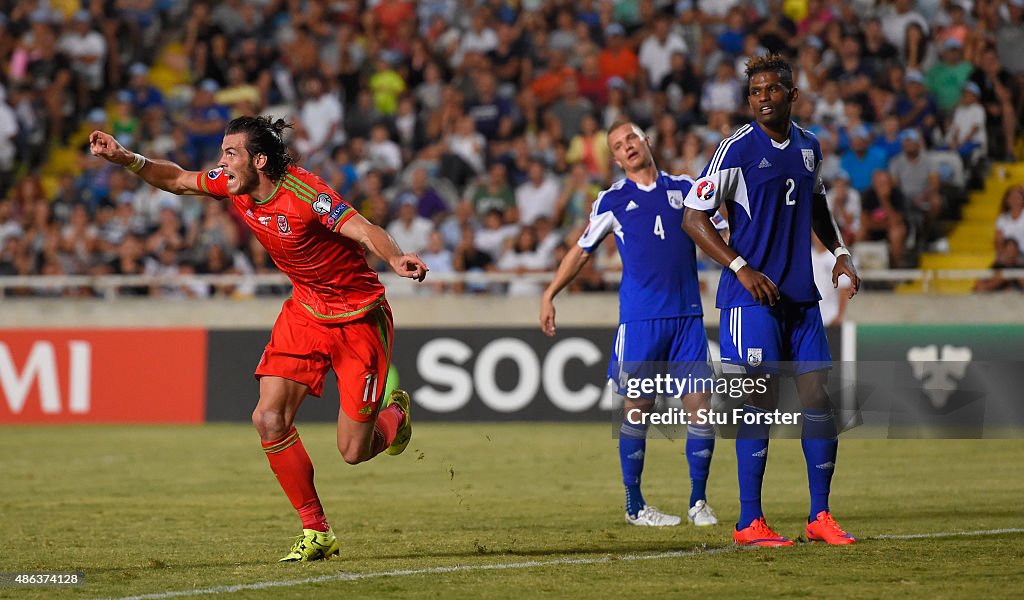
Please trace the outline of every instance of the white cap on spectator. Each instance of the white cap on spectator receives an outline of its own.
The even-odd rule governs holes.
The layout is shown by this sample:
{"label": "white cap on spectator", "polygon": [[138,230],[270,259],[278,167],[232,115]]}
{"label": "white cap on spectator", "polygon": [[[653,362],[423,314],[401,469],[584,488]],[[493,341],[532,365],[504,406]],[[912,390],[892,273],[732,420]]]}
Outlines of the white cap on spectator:
{"label": "white cap on spectator", "polygon": [[955,50],[959,50],[963,48],[963,43],[959,39],[952,37],[946,39],[943,43],[942,48],[943,51]]}
{"label": "white cap on spectator", "polygon": [[859,125],[849,130],[849,135],[851,139],[871,139],[871,133],[867,127],[863,125]]}
{"label": "white cap on spectator", "polygon": [[144,75],[148,75],[149,71],[148,67],[144,64],[140,62],[136,62],[131,65],[129,69],[129,73],[132,77],[137,76]]}
{"label": "white cap on spectator", "polygon": [[917,129],[909,128],[904,130],[900,133],[899,138],[901,142],[912,141],[912,142],[921,143],[921,134]]}
{"label": "white cap on spectator", "polygon": [[83,23],[87,23],[91,22],[91,15],[88,11],[83,9],[78,11],[74,13],[73,18],[73,22]]}
{"label": "white cap on spectator", "polygon": [[621,77],[616,75],[608,78],[606,84],[609,89],[627,89],[628,86],[625,80]]}
{"label": "white cap on spectator", "polygon": [[90,123],[103,125],[107,120],[107,115],[105,110],[101,108],[95,108],[90,110],[85,119]]}
{"label": "white cap on spectator", "polygon": [[924,76],[920,71],[915,69],[912,69],[907,71],[904,77],[904,81],[908,83],[915,83],[924,84],[925,80]]}
{"label": "white cap on spectator", "polygon": [[200,90],[208,92],[214,94],[218,92],[220,88],[219,84],[213,79],[209,78],[202,80],[198,86]]}
{"label": "white cap on spectator", "polygon": [[604,33],[606,37],[617,36],[625,36],[625,31],[624,27],[620,24],[616,22],[611,22],[605,29]]}
{"label": "white cap on spectator", "polygon": [[976,98],[980,98],[981,94],[981,90],[977,83],[973,81],[967,81],[961,90],[972,93]]}
{"label": "white cap on spectator", "polygon": [[30,23],[49,23],[52,21],[52,17],[50,11],[45,8],[38,8],[30,14]]}

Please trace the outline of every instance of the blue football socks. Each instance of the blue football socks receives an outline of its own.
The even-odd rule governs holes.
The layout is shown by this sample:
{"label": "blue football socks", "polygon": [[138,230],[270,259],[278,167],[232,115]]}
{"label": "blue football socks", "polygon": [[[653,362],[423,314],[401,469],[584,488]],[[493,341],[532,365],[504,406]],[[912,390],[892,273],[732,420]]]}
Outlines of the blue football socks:
{"label": "blue football socks", "polygon": [[807,468],[811,504],[808,522],[814,520],[820,511],[830,511],[828,502],[831,482],[834,471],[837,454],[838,442],[832,409],[814,409],[804,408],[803,413],[802,438],[802,446]]}
{"label": "blue football socks", "polygon": [[620,463],[626,492],[626,513],[633,517],[646,505],[640,489],[646,446],[647,424],[637,425],[624,421],[620,429],[619,446]]}
{"label": "blue football socks", "polygon": [[689,506],[693,507],[698,500],[706,500],[706,486],[715,444],[715,431],[712,425],[688,425],[687,429],[688,435],[686,442],[686,456],[688,461],[691,484],[691,491]]}
{"label": "blue football socks", "polygon": [[[748,527],[751,522],[762,517],[761,492],[768,452],[768,426],[754,423],[748,424],[745,418],[737,430],[736,449],[741,510],[737,528],[742,529]],[[768,411],[744,403],[743,410],[745,415],[753,413],[764,413]]]}

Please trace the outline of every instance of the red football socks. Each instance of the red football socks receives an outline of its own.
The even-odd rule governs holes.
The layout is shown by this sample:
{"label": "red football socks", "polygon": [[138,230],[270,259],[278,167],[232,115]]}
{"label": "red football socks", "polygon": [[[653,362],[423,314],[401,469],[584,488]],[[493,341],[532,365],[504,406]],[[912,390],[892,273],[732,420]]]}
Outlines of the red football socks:
{"label": "red football socks", "polygon": [[405,415],[400,406],[396,404],[392,404],[379,412],[374,428],[372,446],[372,455],[375,456],[390,446],[397,434],[399,428],[405,419]]}
{"label": "red football socks", "polygon": [[289,432],[279,439],[269,442],[261,442],[271,467],[284,491],[301,518],[303,528],[327,532],[329,526],[314,485],[314,471],[312,463],[300,439],[296,430],[293,426]]}

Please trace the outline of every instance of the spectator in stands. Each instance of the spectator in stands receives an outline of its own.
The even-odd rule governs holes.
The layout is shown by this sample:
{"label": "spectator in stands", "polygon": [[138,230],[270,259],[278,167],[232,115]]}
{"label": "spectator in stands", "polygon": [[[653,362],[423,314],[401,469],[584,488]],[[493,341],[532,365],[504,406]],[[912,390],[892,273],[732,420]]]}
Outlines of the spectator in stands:
{"label": "spectator in stands", "polygon": [[[986,130],[989,141],[989,155],[996,159],[1015,160],[1015,134],[1019,120],[1015,106],[1013,91],[1014,85],[1012,76],[1001,64],[999,57],[994,46],[986,45],[969,80],[977,85],[981,94],[979,101],[985,110],[986,118]],[[1017,97],[1024,97],[1024,90],[1018,90]]]}
{"label": "spectator in stands", "polygon": [[889,171],[906,204],[905,215],[910,231],[914,232],[918,247],[922,247],[927,242],[941,236],[941,232],[937,230],[937,221],[943,205],[939,189],[939,167],[924,149],[923,142],[917,129],[906,129],[900,135],[903,150],[889,163]]}
{"label": "spectator in stands", "polygon": [[863,101],[872,82],[875,78],[875,74],[869,65],[862,60],[862,49],[858,35],[851,33],[843,35],[838,55],[838,62],[828,73],[828,80],[837,82],[839,86],[840,96],[845,100]]}
{"label": "spectator in stands", "polygon": [[509,224],[502,220],[500,212],[492,209],[485,214],[482,219],[481,227],[475,231],[474,241],[478,249],[492,257],[501,257],[509,241],[516,236],[520,226],[513,224]]}
{"label": "spectator in stands", "polygon": [[873,173],[871,186],[861,195],[862,205],[861,227],[857,240],[887,240],[889,248],[890,266],[897,268],[901,267],[905,248],[906,230],[904,215],[906,205],[901,192],[893,184],[891,176],[885,170],[878,170]]}
{"label": "spectator in stands", "polygon": [[883,32],[888,42],[902,52],[906,42],[905,34],[911,23],[917,24],[923,31],[928,32],[928,21],[914,8],[915,0],[895,0],[888,8],[881,13]]}
{"label": "spectator in stands", "polygon": [[438,226],[438,230],[442,235],[446,248],[453,249],[458,246],[462,238],[463,230],[467,227],[477,230],[478,224],[471,202],[463,201],[456,205],[453,213],[448,217]]}
{"label": "spectator in stands", "polygon": [[935,45],[927,32],[927,28],[920,23],[912,22],[906,27],[906,40],[902,54],[904,64],[907,70],[914,70],[924,73],[929,71],[938,61],[938,52]]}
{"label": "spectator in stands", "polygon": [[[519,231],[497,262],[496,267],[497,271],[519,275],[545,272],[553,267],[552,254],[539,251],[536,230],[531,226],[524,226]],[[531,295],[538,295],[544,290],[544,285],[538,281],[517,277],[508,284],[507,293],[514,296]]]}
{"label": "spectator in stands", "polygon": [[900,118],[900,128],[918,127],[925,139],[931,139],[931,133],[938,125],[938,108],[927,90],[924,77],[918,70],[907,70],[904,79],[904,96],[897,101],[896,110]]}
{"label": "spectator in stands", "polygon": [[315,170],[327,159],[328,154],[336,145],[345,141],[342,126],[344,117],[342,104],[336,96],[325,89],[324,82],[318,75],[309,75],[302,83],[302,102],[297,122],[295,141],[296,147],[304,159],[307,168]]}
{"label": "spectator in stands", "polygon": [[829,189],[828,199],[833,216],[842,234],[844,242],[853,245],[858,238],[861,227],[862,202],[860,193],[851,187],[849,176],[845,171],[839,170],[831,181]]}
{"label": "spectator in stands", "polygon": [[384,185],[388,185],[401,169],[403,164],[401,149],[397,143],[392,140],[388,126],[381,122],[372,126],[369,140],[365,146],[365,155],[370,169],[379,173],[384,181]]}
{"label": "spectator in stands", "polygon": [[207,166],[212,165],[220,154],[220,146],[229,115],[227,107],[215,103],[215,95],[220,87],[218,83],[211,79],[205,79],[199,84],[192,102],[190,117],[185,126],[188,137],[188,141],[200,166]]}
{"label": "spectator in stands", "polygon": [[887,162],[891,162],[892,159],[902,151],[902,142],[901,131],[899,125],[899,118],[893,114],[886,114],[881,123],[881,130],[872,145],[882,150],[885,156]]}
{"label": "spectator in stands", "polygon": [[814,105],[813,122],[828,127],[832,126],[839,127],[846,125],[845,108],[845,103],[840,94],[840,88],[838,82],[830,78],[824,82],[821,89],[822,93],[817,99]]}
{"label": "spectator in stands", "polygon": [[592,113],[588,113],[583,116],[581,123],[580,133],[573,137],[568,148],[566,158],[571,165],[581,164],[587,176],[597,181],[605,182],[609,180],[611,167],[610,158],[610,152],[607,145],[606,132],[600,128],[596,117]]}
{"label": "spectator in stands", "polygon": [[589,100],[579,95],[577,82],[575,78],[568,78],[561,84],[561,98],[549,108],[549,113],[561,124],[561,141],[568,143],[575,137],[580,134],[584,118],[592,113],[593,107]]}
{"label": "spectator in stands", "polygon": [[60,38],[59,47],[71,60],[71,68],[77,78],[77,105],[81,111],[101,104],[106,65],[107,47],[106,42],[102,35],[92,27],[92,18],[88,10],[79,10],[72,16],[72,24],[68,31]]}
{"label": "spectator in stands", "polygon": [[[492,271],[495,269],[493,259],[490,254],[481,250],[477,247],[474,230],[470,225],[463,228],[460,242],[453,252],[453,266],[455,271],[459,273],[476,273]],[[486,291],[486,285],[460,282],[454,286],[453,290],[460,294],[465,291],[475,292]]]}
{"label": "spectator in stands", "polygon": [[418,201],[415,195],[409,192],[404,192],[395,200],[398,206],[397,217],[387,227],[388,232],[402,248],[412,253],[418,253],[427,247],[429,235],[433,230],[433,222],[419,215],[417,211],[417,205]]}
{"label": "spectator in stands", "polygon": [[[458,247],[464,231],[492,208],[501,209],[497,225],[481,230],[487,246],[532,221],[547,253],[571,243],[598,187],[618,176],[604,156],[602,128],[624,117],[651,129],[666,169],[697,176],[717,144],[747,118],[735,67],[760,46],[798,55],[794,76],[801,93],[793,119],[819,136],[823,157],[819,173],[829,182],[834,213],[850,242],[866,227],[895,247],[899,224],[884,211],[894,196],[872,191],[869,199],[886,216],[858,216],[858,191],[846,185],[839,165],[847,167],[866,197],[875,170],[889,170],[906,202],[903,226],[921,232],[914,215],[932,217],[935,196],[926,148],[942,145],[952,120],[962,147],[960,120],[940,111],[924,83],[960,98],[964,64],[978,90],[991,159],[1013,158],[1020,115],[1024,113],[1024,1],[975,2],[966,12],[954,1],[937,7],[908,0],[845,3],[821,0],[806,2],[615,2],[584,0],[575,4],[390,0],[352,5],[363,10],[337,12],[322,3],[209,1],[191,3],[189,23],[176,25],[180,7],[146,0],[142,10],[101,8],[78,14],[61,3],[16,2],[0,27],[0,60],[5,64],[0,101],[0,173],[38,173],[54,140],[75,130],[82,116],[141,139],[147,154],[199,169],[216,159],[226,111],[291,113],[297,121],[287,143],[370,219],[386,226],[413,193],[419,216],[435,221],[446,247]],[[0,226],[0,249],[14,244],[3,269],[30,274],[102,270],[143,227],[150,244],[142,253],[155,259],[167,244],[200,270],[210,257],[236,271],[234,254],[249,245],[246,236],[195,250],[209,213],[202,200],[126,189],[110,164],[94,165],[87,156],[68,166],[57,152],[45,172],[50,222],[35,223],[39,193],[13,195]],[[598,250],[591,288],[601,288],[601,271],[616,268],[617,252]],[[904,149],[903,129],[916,130],[917,158]],[[198,87],[172,83],[175,73],[194,72]],[[185,54],[164,53],[157,42],[184,42]],[[71,20],[60,25],[42,5],[60,8]],[[273,272],[273,266],[252,255],[253,272]],[[314,108],[330,100],[337,117],[322,116]],[[281,292],[266,286],[247,286],[238,293]],[[155,57],[161,56],[160,78],[148,79]],[[874,149],[859,150],[864,134],[875,139]],[[99,62],[92,61],[98,38],[106,48]],[[445,198],[463,198],[447,216]],[[89,84],[96,96],[85,97],[78,83]],[[61,234],[74,219],[73,242]],[[212,135],[209,146],[195,143],[205,132]],[[49,173],[82,171],[56,180]],[[538,160],[542,177],[533,183]],[[192,264],[178,265],[188,276]]]}
{"label": "spectator in stands", "polygon": [[851,184],[853,188],[860,192],[865,192],[872,184],[873,174],[878,171],[884,171],[887,166],[884,152],[879,148],[871,146],[871,135],[866,126],[856,126],[849,132],[850,140],[850,149],[844,152],[840,160],[841,168],[849,174]]}
{"label": "spectator in stands", "polygon": [[425,168],[416,166],[411,172],[409,185],[407,192],[415,196],[418,215],[437,224],[446,217],[450,210],[445,200],[430,183],[429,176]]}
{"label": "spectator in stands", "polygon": [[997,253],[1004,247],[1004,242],[1008,240],[1015,240],[1019,247],[1024,247],[1024,186],[1015,185],[1006,189],[1001,202],[1000,212],[995,225],[995,249]]}
{"label": "spectator in stands", "polygon": [[506,164],[496,161],[489,166],[487,176],[470,188],[465,201],[470,205],[477,216],[482,217],[490,211],[496,208],[501,214],[503,220],[508,221],[510,216],[509,212],[515,209],[515,196],[508,181]]}
{"label": "spectator in stands", "polygon": [[926,75],[926,83],[928,90],[933,96],[940,111],[944,114],[950,114],[960,98],[963,87],[971,73],[972,69],[971,64],[963,59],[963,45],[961,41],[955,38],[948,38],[942,43],[941,61],[930,68]]}
{"label": "spectator in stands", "polygon": [[476,78],[476,99],[466,107],[466,114],[472,118],[477,132],[488,139],[508,136],[512,126],[512,106],[506,99],[497,95],[497,84],[495,76],[490,71],[483,71]]}
{"label": "spectator in stands", "polygon": [[820,241],[816,236],[812,236],[812,250],[811,257],[813,278],[822,300],[818,303],[823,324],[827,327],[837,326],[841,324],[844,318],[846,307],[850,298],[848,291],[850,284],[849,278],[843,274],[839,277],[837,286],[833,286],[832,272],[836,262],[836,258]]}
{"label": "spectator in stands", "polygon": [[950,148],[959,154],[967,167],[971,166],[979,156],[987,154],[987,134],[984,109],[978,101],[980,94],[980,87],[972,81],[968,81],[963,87],[960,101],[953,111],[946,142]]}
{"label": "spectator in stands", "polygon": [[672,20],[670,15],[662,11],[653,16],[652,31],[639,46],[638,61],[644,76],[645,85],[650,89],[658,89],[662,80],[671,70],[671,58],[674,53],[687,53],[688,49],[685,42],[679,34],[672,30]]}
{"label": "spectator in stands", "polygon": [[637,55],[625,41],[625,30],[620,23],[611,23],[604,30],[605,47],[599,52],[598,58],[599,68],[602,76],[607,80],[613,77],[618,77],[627,85],[636,81],[640,68]]}
{"label": "spectator in stands", "polygon": [[576,163],[562,187],[557,200],[553,219],[545,218],[547,222],[558,223],[568,227],[575,227],[586,223],[590,210],[590,206],[596,194],[588,176],[588,172],[582,163]]}
{"label": "spectator in stands", "polygon": [[132,104],[135,110],[135,114],[140,115],[151,109],[160,108],[164,105],[164,94],[150,83],[150,69],[140,62],[135,62],[128,70],[128,90],[132,96]]}
{"label": "spectator in stands", "polygon": [[523,225],[531,225],[536,218],[543,215],[549,218],[554,218],[560,186],[556,179],[550,176],[544,163],[538,159],[534,159],[529,162],[528,173],[528,180],[516,188],[515,195],[516,205],[518,209],[519,223]]}
{"label": "spectator in stands", "polygon": [[614,76],[609,78],[607,82],[608,90],[608,104],[602,109],[601,120],[602,129],[605,129],[615,122],[628,119],[631,112],[628,106],[626,92],[628,85],[625,80],[618,76]]}
{"label": "spectator in stands", "polygon": [[703,87],[700,105],[702,110],[706,113],[715,112],[721,112],[732,115],[740,110],[743,96],[743,90],[737,78],[733,65],[728,61],[722,61],[718,66],[714,77],[706,80]]}
{"label": "spectator in stands", "polygon": [[7,93],[5,88],[0,84],[0,198],[4,197],[13,180],[17,150],[16,141],[20,128],[17,116],[13,109],[7,102]]}
{"label": "spectator in stands", "polygon": [[440,292],[450,288],[448,284],[436,280],[436,275],[452,273],[455,271],[453,261],[453,253],[446,248],[443,236],[440,232],[435,230],[430,233],[426,248],[420,253],[420,257],[427,266],[435,280],[428,282],[433,291]]}
{"label": "spectator in stands", "polygon": [[998,248],[996,258],[990,268],[995,270],[992,277],[975,281],[974,291],[981,292],[1001,291],[1008,290],[1020,291],[1024,290],[1024,278],[1018,277],[1005,277],[1001,270],[1006,269],[1023,269],[1024,265],[1021,260],[1021,248],[1016,239],[1009,238],[1004,240]]}

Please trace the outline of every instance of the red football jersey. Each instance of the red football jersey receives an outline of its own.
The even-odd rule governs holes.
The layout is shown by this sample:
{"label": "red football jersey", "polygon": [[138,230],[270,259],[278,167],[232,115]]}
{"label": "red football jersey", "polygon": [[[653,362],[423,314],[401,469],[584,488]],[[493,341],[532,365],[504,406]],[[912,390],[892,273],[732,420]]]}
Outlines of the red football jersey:
{"label": "red football jersey", "polygon": [[227,179],[219,168],[197,175],[197,186],[211,196],[230,199],[277,266],[293,283],[293,297],[318,319],[325,322],[341,322],[356,319],[383,301],[384,289],[377,276],[367,263],[362,245],[337,233],[338,228],[358,213],[319,177],[301,168],[289,166],[285,175],[269,198],[263,202],[257,202],[248,195],[234,196],[227,191]]}

